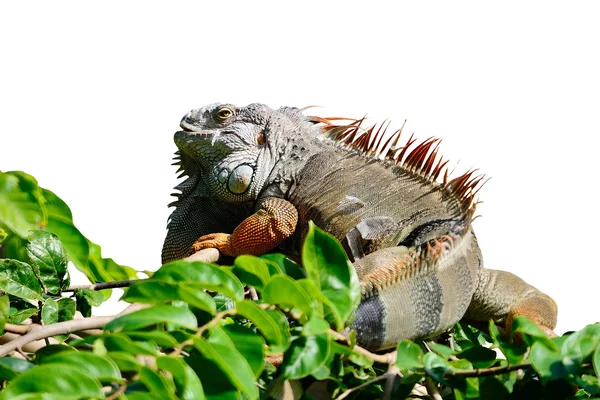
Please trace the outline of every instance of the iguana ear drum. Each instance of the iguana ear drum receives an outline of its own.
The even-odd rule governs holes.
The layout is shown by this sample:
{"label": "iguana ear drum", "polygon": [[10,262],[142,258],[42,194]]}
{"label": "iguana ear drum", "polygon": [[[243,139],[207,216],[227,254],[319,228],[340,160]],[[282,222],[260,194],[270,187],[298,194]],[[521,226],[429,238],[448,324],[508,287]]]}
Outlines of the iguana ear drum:
{"label": "iguana ear drum", "polygon": [[253,168],[248,165],[242,165],[235,168],[230,175],[228,180],[227,185],[228,190],[235,194],[242,194],[247,191],[251,183],[253,178],[254,172]]}

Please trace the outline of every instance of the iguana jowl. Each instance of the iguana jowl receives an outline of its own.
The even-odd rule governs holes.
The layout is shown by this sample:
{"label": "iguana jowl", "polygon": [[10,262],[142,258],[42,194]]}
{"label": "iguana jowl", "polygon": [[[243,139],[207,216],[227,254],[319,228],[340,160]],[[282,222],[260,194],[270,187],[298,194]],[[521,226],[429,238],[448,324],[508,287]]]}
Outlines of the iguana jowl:
{"label": "iguana jowl", "polygon": [[482,178],[471,171],[450,180],[444,163],[437,153],[438,140],[431,138],[417,145],[412,137],[403,146],[399,145],[401,130],[385,137],[383,127],[362,128],[362,121],[307,117],[300,109],[285,107],[273,110],[259,103],[240,108],[228,104],[214,104],[188,112],[181,122],[181,129],[175,135],[181,169],[188,178],[175,188],[180,190],[170,221],[162,253],[162,262],[178,259],[204,248],[213,247],[230,256],[245,254],[259,255],[278,247],[287,255],[297,259],[310,220],[339,239],[347,251],[360,279],[362,300],[351,328],[357,329],[359,344],[372,350],[394,346],[400,340],[431,336],[449,328],[463,317],[485,321],[490,319],[510,325],[515,315],[525,315],[549,332],[555,327],[557,307],[552,299],[511,273],[483,268],[481,254],[471,227],[476,202],[474,198]]}

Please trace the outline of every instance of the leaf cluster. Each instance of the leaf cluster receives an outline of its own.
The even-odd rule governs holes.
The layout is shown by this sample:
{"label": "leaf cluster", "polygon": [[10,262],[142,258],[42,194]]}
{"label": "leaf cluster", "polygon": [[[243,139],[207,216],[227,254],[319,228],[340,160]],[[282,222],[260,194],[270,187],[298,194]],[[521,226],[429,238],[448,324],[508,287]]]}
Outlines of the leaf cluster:
{"label": "leaf cluster", "polygon": [[[481,398],[589,398],[600,395],[600,322],[564,337],[549,339],[536,325],[524,318],[516,317],[506,338],[491,321],[483,330],[461,321],[449,334],[437,340],[403,341],[387,352],[373,353],[358,346],[349,326],[360,300],[359,281],[340,244],[331,236],[312,225],[302,251],[303,267],[278,254],[237,257],[230,267],[201,262],[176,261],[164,265],[148,279],[135,281],[125,292],[123,300],[132,303],[135,311],[112,317],[92,317],[92,307],[101,303],[105,297],[93,287],[71,290],[66,263],[80,250],[70,250],[73,228],[52,231],[49,214],[72,225],[70,213],[64,204],[59,215],[48,206],[49,200],[60,202],[24,173],[6,173],[0,184],[0,211],[7,205],[19,207],[19,211],[0,215],[4,243],[11,242],[0,261],[0,326],[3,330],[0,361],[1,399],[240,399],[281,398],[284,393],[303,393],[304,398],[437,398],[458,399]],[[126,268],[119,273],[124,280],[132,277]],[[509,339],[517,334],[523,340],[521,345]],[[93,280],[112,270],[91,268],[87,271],[104,271]],[[94,257],[88,253],[85,266]],[[30,206],[36,197],[37,207]]]}

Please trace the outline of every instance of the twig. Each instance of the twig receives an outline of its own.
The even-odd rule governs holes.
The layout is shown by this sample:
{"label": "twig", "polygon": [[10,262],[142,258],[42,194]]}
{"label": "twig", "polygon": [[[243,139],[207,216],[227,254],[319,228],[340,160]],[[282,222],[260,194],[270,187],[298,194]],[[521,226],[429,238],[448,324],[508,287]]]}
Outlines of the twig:
{"label": "twig", "polygon": [[127,381],[120,386],[112,393],[106,397],[106,400],[112,400],[116,399],[123,394],[124,394],[128,386]]}
{"label": "twig", "polygon": [[17,349],[37,340],[44,339],[57,335],[75,332],[90,329],[96,329],[104,327],[107,323],[120,316],[148,307],[147,305],[139,304],[132,304],[120,313],[114,316],[94,317],[71,320],[49,325],[43,326],[33,329],[26,334],[0,346],[0,358]]}
{"label": "twig", "polygon": [[[359,346],[354,346],[352,349],[356,351],[360,354],[378,363],[385,364],[393,364],[396,360],[396,350],[382,355],[373,353]],[[336,338],[336,340],[345,342],[345,343],[349,344],[348,338],[342,334],[332,329],[329,329],[328,333]]]}
{"label": "twig", "polygon": [[81,289],[102,290],[107,289],[122,288],[131,286],[133,283],[146,280],[147,279],[135,279],[131,280],[117,281],[107,282],[103,282],[94,284],[84,285],[74,285],[66,289],[62,292],[72,292],[77,289]]}
{"label": "twig", "polygon": [[339,396],[335,399],[337,400],[341,400],[345,398],[351,394],[352,393],[372,384],[388,378],[388,373],[381,375],[374,378],[358,386],[351,388],[350,388],[345,391]]}
{"label": "twig", "polygon": [[425,381],[425,385],[428,393],[433,400],[443,400],[443,399],[431,377],[427,377]]}
{"label": "twig", "polygon": [[81,319],[66,321],[41,327],[38,329],[34,329],[22,337],[0,346],[0,358],[19,348],[31,342],[57,335],[64,334],[86,329],[98,328],[102,327],[115,318],[115,316],[110,316],[106,317],[93,317]]}
{"label": "twig", "polygon": [[383,400],[391,400],[395,381],[397,376],[401,376],[399,369],[395,364],[389,364],[386,375],[389,377],[386,381]]}
{"label": "twig", "polygon": [[476,377],[492,375],[500,374],[506,372],[523,369],[531,367],[531,363],[526,362],[516,365],[511,365],[496,367],[484,368],[469,370],[457,370],[450,372],[445,373],[444,376],[455,376],[472,377]]}

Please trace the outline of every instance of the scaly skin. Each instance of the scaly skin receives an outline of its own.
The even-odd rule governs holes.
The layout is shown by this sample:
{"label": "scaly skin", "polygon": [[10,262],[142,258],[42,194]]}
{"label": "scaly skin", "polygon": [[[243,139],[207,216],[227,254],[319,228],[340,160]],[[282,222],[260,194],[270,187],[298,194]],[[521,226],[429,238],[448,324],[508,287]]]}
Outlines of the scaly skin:
{"label": "scaly skin", "polygon": [[326,119],[306,117],[300,110],[293,108],[270,109],[259,103],[240,108],[230,105],[213,104],[187,113],[181,123],[182,130],[175,134],[183,172],[189,178],[176,188],[181,191],[170,220],[163,250],[163,262],[181,258],[201,249],[213,247],[230,256],[245,254],[260,255],[277,247],[291,258],[298,259],[310,220],[342,242],[361,280],[362,300],[351,328],[356,329],[359,344],[372,350],[392,347],[400,340],[432,336],[449,328],[463,317],[484,321],[492,319],[509,327],[515,315],[526,315],[549,333],[555,328],[557,308],[552,299],[508,272],[485,269],[471,224],[475,204],[474,197],[479,179],[470,172],[452,180],[445,177],[441,183],[435,179],[444,171],[444,165],[437,157],[437,142],[430,139],[407,151],[413,141],[403,147],[398,146],[399,131],[381,148],[375,149],[382,140],[377,131],[362,129],[357,122],[339,126]]}

